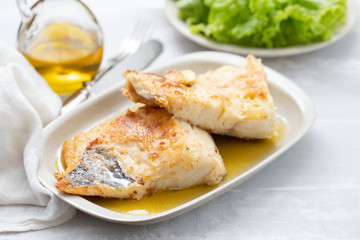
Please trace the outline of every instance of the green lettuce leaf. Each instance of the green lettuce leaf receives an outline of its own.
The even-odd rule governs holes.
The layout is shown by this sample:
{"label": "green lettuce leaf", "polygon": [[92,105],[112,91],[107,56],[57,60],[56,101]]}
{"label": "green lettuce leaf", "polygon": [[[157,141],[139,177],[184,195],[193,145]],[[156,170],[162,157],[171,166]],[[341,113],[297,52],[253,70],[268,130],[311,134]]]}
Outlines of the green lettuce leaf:
{"label": "green lettuce leaf", "polygon": [[234,44],[255,47],[262,47],[271,48],[307,44],[317,42],[330,40],[332,36],[346,21],[346,13],[347,9],[346,0],[178,0],[176,4],[179,10],[178,17],[184,20],[194,34],[199,34],[218,42]]}

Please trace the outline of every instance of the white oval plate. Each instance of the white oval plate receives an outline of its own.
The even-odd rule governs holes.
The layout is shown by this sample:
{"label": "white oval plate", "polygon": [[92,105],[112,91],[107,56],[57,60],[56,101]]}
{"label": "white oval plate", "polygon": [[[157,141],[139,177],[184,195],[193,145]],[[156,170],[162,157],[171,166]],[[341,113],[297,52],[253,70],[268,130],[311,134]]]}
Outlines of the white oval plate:
{"label": "white oval plate", "polygon": [[356,0],[348,0],[348,4],[347,21],[346,25],[341,28],[329,41],[305,45],[287,47],[271,49],[265,48],[257,48],[241,46],[230,44],[224,44],[209,40],[204,37],[197,35],[193,34],[190,30],[188,26],[180,19],[177,16],[178,11],[175,4],[175,0],[166,0],[165,7],[165,12],[168,19],[173,26],[183,35],[192,41],[198,44],[211,49],[216,50],[229,52],[244,55],[253,54],[258,57],[281,57],[301,54],[321,49],[330,45],[334,43],[346,35],[351,29],[354,25],[356,20],[357,12],[357,7]]}
{"label": "white oval plate", "polygon": [[[282,75],[267,67],[265,67],[268,77],[269,87],[279,114],[286,119],[288,126],[287,134],[275,147],[272,151],[258,163],[233,179],[205,194],[186,203],[166,211],[154,214],[146,215],[131,215],[123,214],[106,209],[87,200],[80,196],[66,194],[59,191],[55,188],[56,181],[53,174],[57,172],[56,163],[57,152],[64,142],[64,141],[73,137],[79,132],[84,131],[115,114],[120,112],[127,107],[134,104],[121,94],[120,90],[123,86],[123,83],[117,85],[97,97],[86,102],[74,111],[60,117],[48,125],[44,130],[42,145],[42,153],[37,174],[42,184],[63,200],[80,210],[84,212],[103,219],[116,222],[132,224],[148,224],[162,221],[186,212],[222,194],[238,185],[257,173],[288,149],[304,135],[309,129],[313,123],[315,118],[315,108],[308,96],[291,81]],[[237,65],[240,61],[244,61],[244,58],[233,54],[216,52],[198,52],[185,55],[165,65],[150,68],[145,71],[162,74],[169,69],[191,69],[198,73],[203,73],[208,70],[218,67],[225,64],[230,65]]]}

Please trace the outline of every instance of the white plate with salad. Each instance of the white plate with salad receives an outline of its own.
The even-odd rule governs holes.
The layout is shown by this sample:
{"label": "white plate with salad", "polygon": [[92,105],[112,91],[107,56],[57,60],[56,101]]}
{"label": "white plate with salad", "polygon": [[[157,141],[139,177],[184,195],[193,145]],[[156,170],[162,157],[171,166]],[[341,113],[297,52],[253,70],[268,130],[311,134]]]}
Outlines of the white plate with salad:
{"label": "white plate with salad", "polygon": [[[208,6],[204,7],[204,0],[197,1],[171,0],[166,0],[165,9],[167,17],[173,26],[182,34],[189,39],[201,45],[214,50],[224,51],[244,55],[253,54],[259,57],[281,57],[301,54],[314,51],[329,46],[348,34],[355,23],[357,12],[357,5],[356,0],[341,0],[336,3],[329,1],[329,5],[320,10],[316,3],[325,2],[307,1],[303,1],[306,6],[286,6],[287,10],[279,11],[279,9],[267,14],[264,12],[255,17],[254,12],[256,7],[261,11],[261,3],[257,6],[252,6],[253,10],[249,10],[249,4],[245,7],[240,8],[236,11],[236,3],[231,6],[227,6],[223,2],[214,6]],[[284,18],[285,14],[291,21],[280,20],[278,25],[280,29],[295,32],[283,34],[280,30],[275,37],[266,37],[267,34],[274,34],[275,19]],[[240,15],[239,9],[246,9],[248,15],[247,19],[239,19],[239,24],[230,29],[226,29],[230,21],[237,21],[235,16]],[[223,43],[219,41],[233,41],[237,37],[236,33],[246,37],[239,37],[236,41],[243,42],[239,44]],[[297,44],[293,41],[300,35],[304,43]],[[185,21],[194,22],[189,25],[179,18],[179,11]],[[298,23],[292,26],[284,27],[285,24],[293,24],[294,22]],[[201,23],[199,19],[207,21],[209,23]],[[209,8],[213,16],[209,18]],[[221,18],[226,18],[221,26]],[[308,27],[305,21],[312,22]],[[340,26],[336,26],[342,21],[344,23]],[[233,32],[231,36],[227,36],[229,32]],[[177,6],[181,1],[184,5]],[[265,23],[271,20],[273,24]],[[347,8],[340,4],[347,4]],[[321,41],[313,40],[317,38],[321,39]],[[267,5],[266,12],[270,9]],[[228,11],[220,11],[225,8]],[[216,8],[218,10],[211,9],[211,7]],[[260,15],[267,16],[263,18]],[[215,35],[217,40],[213,39]],[[206,32],[207,36],[203,33]]]}

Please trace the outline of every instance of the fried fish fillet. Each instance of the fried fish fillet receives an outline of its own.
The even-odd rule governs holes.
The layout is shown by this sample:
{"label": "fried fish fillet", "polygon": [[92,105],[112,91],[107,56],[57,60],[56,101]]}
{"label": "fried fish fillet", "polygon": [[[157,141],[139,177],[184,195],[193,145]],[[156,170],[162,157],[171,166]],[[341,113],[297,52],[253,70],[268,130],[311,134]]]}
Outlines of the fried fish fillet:
{"label": "fried fish fillet", "polygon": [[266,80],[266,74],[260,61],[253,56],[249,55],[245,66],[237,68],[232,66],[223,66],[213,71],[209,71],[196,77],[195,73],[191,71],[178,71],[174,70],[168,71],[164,77],[155,74],[147,73],[138,73],[134,71],[128,71],[124,73],[126,80],[126,84],[123,90],[123,94],[135,102],[141,102],[149,105],[162,107],[178,118],[188,122],[212,133],[227,135],[248,139],[254,139],[271,138],[276,132],[277,119],[273,102]]}
{"label": "fried fish fillet", "polygon": [[211,135],[201,129],[173,117],[166,110],[156,107],[142,106],[128,111],[124,114],[109,122],[103,123],[87,132],[78,134],[74,139],[68,140],[63,144],[62,155],[67,167],[65,173],[56,173],[57,182],[56,186],[59,190],[73,194],[108,197],[140,199],[145,195],[161,190],[178,190],[203,184],[212,185],[220,183],[226,174],[226,170],[221,157]]}

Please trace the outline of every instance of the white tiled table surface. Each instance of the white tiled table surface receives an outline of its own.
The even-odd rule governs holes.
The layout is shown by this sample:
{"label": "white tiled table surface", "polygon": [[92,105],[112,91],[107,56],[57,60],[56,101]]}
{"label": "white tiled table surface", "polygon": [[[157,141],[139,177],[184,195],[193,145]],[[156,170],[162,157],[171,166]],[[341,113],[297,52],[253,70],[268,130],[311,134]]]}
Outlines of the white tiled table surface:
{"label": "white tiled table surface", "polygon": [[[264,59],[263,63],[287,76],[302,88],[313,100],[317,109],[317,119],[312,129],[297,144],[264,170],[240,186],[196,209],[171,220],[156,224],[144,226],[132,226],[113,223],[101,220],[80,212],[70,221],[62,225],[49,229],[18,234],[0,235],[0,239],[225,239],[356,239],[360,239],[360,50],[360,19],[357,19],[357,25],[346,37],[328,48],[304,55],[275,59]],[[94,12],[103,28],[105,37],[105,59],[109,56],[125,36],[130,33],[132,26],[139,17],[145,15],[158,26],[156,35],[164,45],[164,51],[154,65],[189,52],[207,50],[189,41],[176,32],[165,18],[162,0],[140,1],[84,0]],[[0,1],[0,38],[14,46],[19,19],[14,1]]]}

